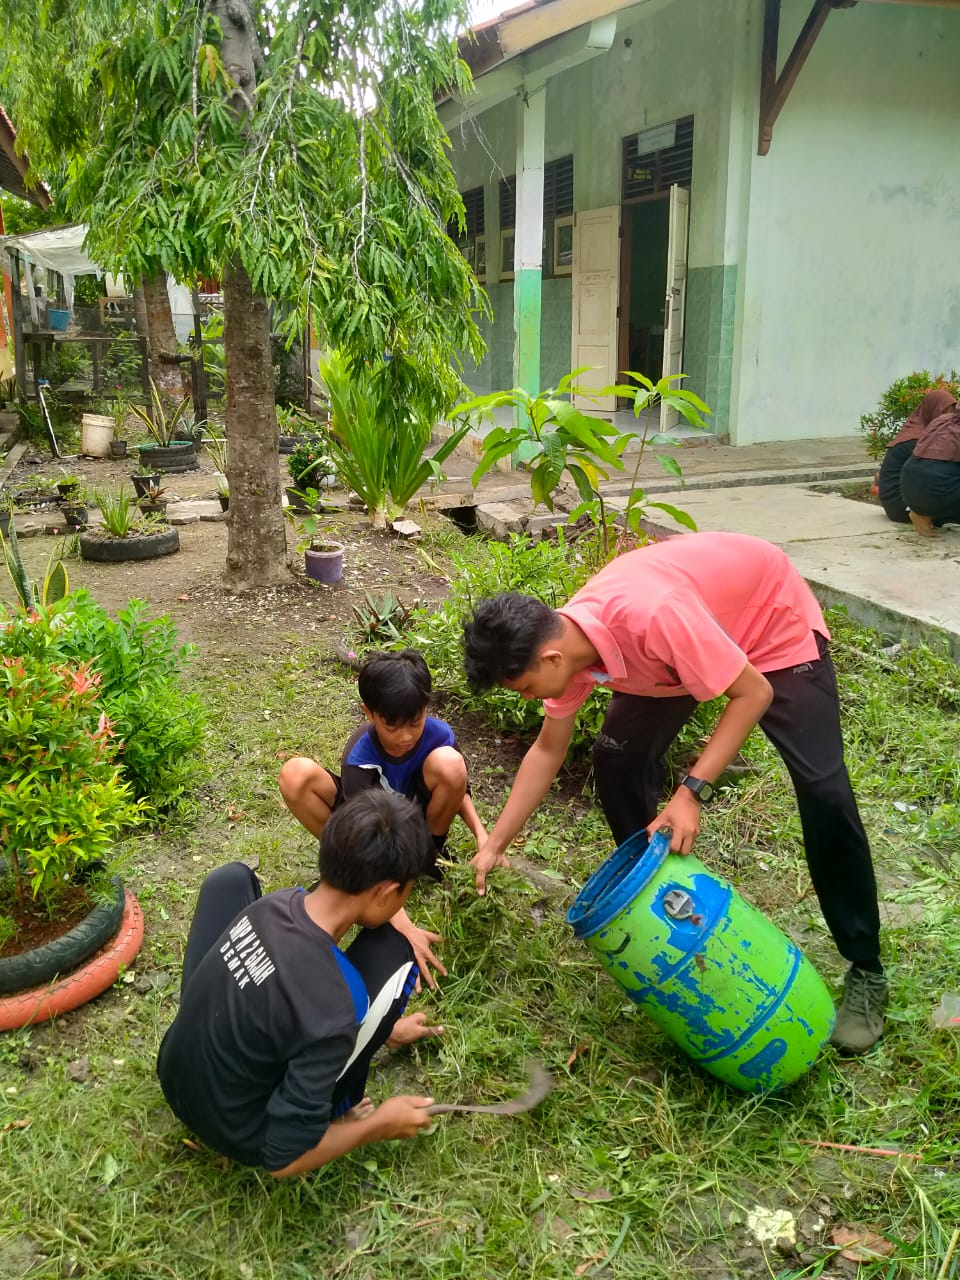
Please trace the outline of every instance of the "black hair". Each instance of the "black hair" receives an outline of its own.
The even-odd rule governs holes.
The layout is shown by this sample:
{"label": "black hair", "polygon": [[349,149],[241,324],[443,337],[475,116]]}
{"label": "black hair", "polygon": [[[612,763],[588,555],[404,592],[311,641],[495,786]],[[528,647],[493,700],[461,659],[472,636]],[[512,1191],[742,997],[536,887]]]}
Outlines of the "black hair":
{"label": "black hair", "polygon": [[472,617],[464,621],[463,628],[466,676],[472,688],[481,689],[521,675],[533,665],[537,651],[547,640],[560,634],[563,626],[559,615],[538,599],[514,593],[506,593],[480,602],[475,609]]}
{"label": "black hair", "polygon": [[432,699],[432,682],[429,670],[422,655],[416,649],[406,649],[402,651],[374,654],[363,663],[358,676],[358,688],[361,700],[368,710],[381,716],[391,725],[405,724],[417,718],[429,705]]}
{"label": "black hair", "polygon": [[345,893],[358,894],[384,881],[396,881],[402,886],[431,872],[435,861],[434,843],[420,806],[398,794],[375,787],[361,792],[336,809],[324,827],[320,842],[319,868],[323,882]]}

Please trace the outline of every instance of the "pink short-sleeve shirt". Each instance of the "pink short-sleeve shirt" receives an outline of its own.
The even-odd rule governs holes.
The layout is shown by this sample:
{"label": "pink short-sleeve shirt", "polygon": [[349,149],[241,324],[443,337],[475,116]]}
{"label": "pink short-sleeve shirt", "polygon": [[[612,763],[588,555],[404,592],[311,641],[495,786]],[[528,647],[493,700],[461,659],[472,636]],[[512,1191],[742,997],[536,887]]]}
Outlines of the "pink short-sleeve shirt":
{"label": "pink short-sleeve shirt", "polygon": [[559,612],[584,632],[600,656],[601,666],[576,674],[561,698],[544,700],[545,715],[559,719],[573,714],[599,682],[628,694],[658,697],[690,695],[703,702],[724,693],[748,663],[767,673],[818,659],[817,634],[830,638],[818,601],[783,551],[771,543],[750,536],[730,533],[702,533],[674,537],[621,556],[594,576]]}

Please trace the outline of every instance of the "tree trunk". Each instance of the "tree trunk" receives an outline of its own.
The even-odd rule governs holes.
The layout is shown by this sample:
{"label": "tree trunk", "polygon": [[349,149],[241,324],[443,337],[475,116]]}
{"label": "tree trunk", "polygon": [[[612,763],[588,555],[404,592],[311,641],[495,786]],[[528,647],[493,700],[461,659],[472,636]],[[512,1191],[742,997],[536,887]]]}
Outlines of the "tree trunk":
{"label": "tree trunk", "polygon": [[248,275],[238,263],[227,268],[223,283],[225,316],[224,341],[226,356],[226,428],[229,445],[227,473],[230,495],[226,583],[235,590],[272,585],[289,579],[284,520],[281,502],[278,444],[268,310],[265,299],[253,295]]}
{"label": "tree trunk", "polygon": [[160,354],[177,355],[177,344],[165,276],[161,274],[151,279],[144,278],[142,285],[147,324],[147,333],[149,356],[149,373],[161,393],[180,399],[185,394],[180,364],[163,362]]}

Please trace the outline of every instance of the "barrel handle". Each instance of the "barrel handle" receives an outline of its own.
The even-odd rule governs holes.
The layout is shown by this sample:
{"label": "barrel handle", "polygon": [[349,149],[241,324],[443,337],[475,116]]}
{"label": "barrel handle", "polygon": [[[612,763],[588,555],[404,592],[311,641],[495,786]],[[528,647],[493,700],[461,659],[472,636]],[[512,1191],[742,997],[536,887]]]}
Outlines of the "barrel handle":
{"label": "barrel handle", "polygon": [[631,935],[625,932],[623,940],[617,949],[609,952],[609,956],[616,956],[623,952],[631,940]]}

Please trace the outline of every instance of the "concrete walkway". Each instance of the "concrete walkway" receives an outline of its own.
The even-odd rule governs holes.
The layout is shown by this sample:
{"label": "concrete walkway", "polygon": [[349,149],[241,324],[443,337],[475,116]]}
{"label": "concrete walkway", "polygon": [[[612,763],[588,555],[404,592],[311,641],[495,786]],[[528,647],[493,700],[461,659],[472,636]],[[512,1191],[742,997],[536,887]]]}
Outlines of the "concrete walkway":
{"label": "concrete walkway", "polygon": [[[851,482],[871,479],[877,467],[858,437],[768,444],[739,448],[711,443],[689,442],[673,453],[683,469],[684,487],[664,473],[652,445],[641,462],[639,482],[655,501],[659,498],[690,513],[701,530],[739,531],[762,537],[783,547],[825,605],[844,604],[854,618],[894,638],[944,644],[960,663],[960,526],[948,526],[937,540],[922,540],[911,527],[890,524],[879,507],[829,492]],[[440,506],[463,502],[496,504],[498,522],[508,529],[522,527],[523,521],[510,524],[503,507],[529,512],[529,487],[522,476],[501,473],[487,478],[474,497],[465,479],[448,481],[435,503]],[[615,507],[630,491],[629,478],[616,477],[602,487],[606,498]],[[664,513],[651,510],[648,528],[660,534],[685,532]],[[448,470],[461,470],[452,459]]]}

